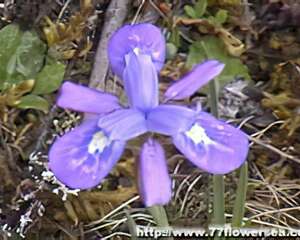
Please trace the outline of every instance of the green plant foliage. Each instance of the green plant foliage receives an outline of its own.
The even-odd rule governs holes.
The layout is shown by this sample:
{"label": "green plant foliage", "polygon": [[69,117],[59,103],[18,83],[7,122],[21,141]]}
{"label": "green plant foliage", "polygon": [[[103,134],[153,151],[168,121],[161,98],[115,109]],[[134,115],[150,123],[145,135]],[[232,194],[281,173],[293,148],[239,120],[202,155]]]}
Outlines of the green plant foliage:
{"label": "green plant foliage", "polygon": [[0,55],[0,90],[6,84],[11,84],[18,83],[26,79],[33,78],[41,69],[44,63],[46,47],[46,45],[41,41],[36,33],[31,31],[22,32],[17,25],[13,24],[7,26],[0,30],[0,42],[1,46]]}
{"label": "green plant foliage", "polygon": [[[0,30],[0,42],[1,46],[0,51],[0,88],[2,96],[10,96],[3,92],[11,92],[10,89],[14,89],[14,96],[18,96],[18,99],[13,100],[20,103],[15,106],[24,109],[32,108],[41,110],[45,112],[48,108],[48,102],[43,98],[36,95],[42,94],[48,94],[58,89],[63,79],[65,69],[65,65],[55,60],[49,61],[49,56],[47,59],[47,48],[45,43],[41,40],[36,32],[32,31],[22,31],[17,24],[10,24]],[[29,79],[32,80],[33,86],[28,93],[18,92],[17,85],[24,83]]]}
{"label": "green plant foliage", "polygon": [[215,16],[212,15],[207,12],[207,8],[208,4],[207,0],[198,0],[194,5],[194,6],[189,5],[185,5],[184,8],[185,14],[189,17],[193,19],[198,19],[200,18],[205,19],[211,22],[211,24],[218,26],[222,26],[222,24],[226,23],[226,22],[228,18],[228,11],[224,9],[219,9],[215,15]]}
{"label": "green plant foliage", "polygon": [[187,61],[187,67],[190,68],[195,64],[199,63],[206,59],[216,59],[224,63],[225,67],[223,71],[218,78],[220,85],[220,87],[231,81],[236,77],[242,77],[250,81],[250,77],[249,75],[247,66],[243,64],[239,58],[233,57],[228,54],[224,45],[223,41],[218,38],[214,36],[205,36],[200,40],[193,43],[190,47],[188,56]]}
{"label": "green plant foliage", "polygon": [[216,22],[217,23],[220,25],[224,24],[227,21],[228,17],[228,11],[224,10],[225,9],[222,9],[218,10],[218,11],[215,16],[214,19]]}
{"label": "green plant foliage", "polygon": [[196,19],[197,18],[201,18],[204,14],[206,12],[207,4],[207,0],[198,0],[193,7],[189,5],[185,5],[184,9],[186,14],[187,15],[192,18]]}
{"label": "green plant foliage", "polygon": [[24,96],[20,98],[20,102],[17,106],[18,108],[25,109],[35,109],[40,110],[46,113],[47,111],[48,113],[49,105],[49,104],[46,99],[43,98],[37,95],[30,94],[25,96]]}
{"label": "green plant foliage", "polygon": [[18,26],[13,24],[12,24],[5,27],[0,30],[0,83],[0,89],[2,89],[5,82],[6,81],[8,80],[9,76],[9,72],[13,72],[13,70],[15,67],[14,65],[16,61],[15,59],[12,59],[12,56],[15,56],[15,52],[21,41],[21,33]]}
{"label": "green plant foliage", "polygon": [[195,5],[194,7],[195,7],[196,16],[199,18],[203,16],[206,11],[207,7],[207,0],[198,0]]}
{"label": "green plant foliage", "polygon": [[52,92],[58,89],[63,79],[65,71],[65,65],[59,62],[57,62],[45,66],[42,70],[42,71],[37,74],[36,78],[36,82],[33,91],[34,94],[47,94]]}
{"label": "green plant foliage", "polygon": [[216,16],[208,16],[207,19],[210,23],[217,27],[222,27],[223,24],[226,23],[226,22],[228,18],[228,11],[223,9],[221,9],[214,15]]}
{"label": "green plant foliage", "polygon": [[171,32],[170,39],[169,37],[169,42],[173,44],[174,46],[178,48],[180,45],[180,35],[179,31],[177,27],[174,27]]}
{"label": "green plant foliage", "polygon": [[23,34],[20,44],[17,49],[16,54],[16,71],[21,74],[27,78],[32,78],[40,71],[44,64],[45,57],[46,45],[40,40],[38,36],[35,32],[27,31]]}
{"label": "green plant foliage", "polygon": [[166,46],[166,51],[167,49],[166,54],[167,52],[166,57],[168,59],[173,59],[175,57],[178,50],[178,48],[172,43],[167,43]]}
{"label": "green plant foliage", "polygon": [[193,18],[197,18],[197,16],[196,12],[193,7],[189,5],[185,5],[184,8],[185,14],[190,17]]}

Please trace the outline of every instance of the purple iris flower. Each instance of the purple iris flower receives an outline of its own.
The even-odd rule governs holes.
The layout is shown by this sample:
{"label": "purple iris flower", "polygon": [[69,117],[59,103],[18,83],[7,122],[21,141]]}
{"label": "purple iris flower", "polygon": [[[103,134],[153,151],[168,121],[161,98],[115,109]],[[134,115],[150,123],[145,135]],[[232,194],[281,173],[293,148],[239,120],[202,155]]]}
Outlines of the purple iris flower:
{"label": "purple iris flower", "polygon": [[[49,157],[49,166],[59,180],[71,188],[87,189],[98,185],[109,173],[121,156],[127,141],[148,132],[158,133],[171,137],[176,148],[188,158],[193,164],[210,173],[217,174],[225,174],[238,168],[246,159],[248,151],[248,142],[246,134],[224,122],[217,119],[205,112],[174,104],[159,104],[159,91],[158,72],[162,68],[165,58],[165,40],[159,29],[151,24],[125,25],[114,33],[110,40],[108,48],[108,55],[113,72],[123,79],[124,88],[128,98],[128,106],[124,107],[119,104],[118,98],[113,95],[68,82],[62,85],[57,102],[58,106],[82,112],[89,113],[80,125],[55,141],[50,150]],[[171,199],[171,180],[168,173],[164,150],[157,140],[150,138],[142,145],[139,161],[139,184],[140,192],[146,206],[151,206],[157,204],[165,204]],[[182,99],[190,96],[222,71],[225,65],[215,60],[208,60],[195,66],[192,71],[169,87],[166,92],[164,101]]]}

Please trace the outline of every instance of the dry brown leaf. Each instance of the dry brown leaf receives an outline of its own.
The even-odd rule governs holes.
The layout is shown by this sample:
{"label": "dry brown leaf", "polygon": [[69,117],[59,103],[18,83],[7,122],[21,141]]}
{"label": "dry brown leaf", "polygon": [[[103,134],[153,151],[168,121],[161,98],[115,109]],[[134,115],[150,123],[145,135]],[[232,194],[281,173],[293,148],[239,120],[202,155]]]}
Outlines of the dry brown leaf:
{"label": "dry brown leaf", "polygon": [[[92,46],[92,44],[86,36],[86,31],[88,20],[93,12],[93,5],[91,0],[80,0],[80,10],[72,15],[67,23],[63,23],[59,21],[55,23],[47,16],[45,19],[47,25],[43,29],[44,34],[48,44],[50,47],[54,47],[58,52],[61,52],[63,59],[71,59],[76,53],[80,57],[85,56]],[[80,43],[79,42],[84,41],[84,48],[80,49],[74,46],[73,42]]]}
{"label": "dry brown leaf", "polygon": [[130,187],[126,188],[122,187],[118,189],[110,191],[102,191],[86,192],[82,192],[79,194],[80,198],[89,200],[92,202],[110,202],[113,206],[117,206],[134,196],[137,192],[137,188],[135,187]]}

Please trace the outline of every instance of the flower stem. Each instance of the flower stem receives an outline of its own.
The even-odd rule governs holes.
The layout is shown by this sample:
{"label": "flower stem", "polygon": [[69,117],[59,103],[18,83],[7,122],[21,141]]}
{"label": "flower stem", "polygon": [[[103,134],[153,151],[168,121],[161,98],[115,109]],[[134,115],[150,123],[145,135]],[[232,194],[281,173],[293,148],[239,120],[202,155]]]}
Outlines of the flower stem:
{"label": "flower stem", "polygon": [[225,210],[224,191],[224,176],[222,175],[214,175],[213,178],[213,195],[214,193],[213,200],[213,216],[214,224],[220,225],[224,225],[225,223]]}
{"label": "flower stem", "polygon": [[148,208],[148,210],[153,217],[155,221],[159,227],[168,227],[169,225],[169,224],[166,212],[163,206],[159,205],[155,205]]}
{"label": "flower stem", "polygon": [[[222,175],[214,175],[213,178],[213,195],[214,193],[213,200],[213,218],[214,224],[220,225],[224,225],[226,223],[225,214],[225,202],[224,193],[225,189],[224,182],[224,176]],[[217,83],[216,79],[211,80],[209,85],[210,93],[210,101],[211,111],[214,116],[218,118],[219,117],[218,110],[218,94]]]}
{"label": "flower stem", "polygon": [[[167,215],[164,207],[160,205],[156,205],[154,206],[148,207],[148,210],[153,217],[155,221],[156,222],[158,227],[166,228],[169,227],[169,224]],[[169,237],[170,238],[166,238],[166,240],[173,240],[173,238]]]}
{"label": "flower stem", "polygon": [[135,222],[133,218],[132,218],[127,210],[125,210],[125,212],[127,219],[127,223],[129,230],[129,231],[131,235],[131,240],[138,240],[137,235],[137,230],[136,232],[137,227]]}
{"label": "flower stem", "polygon": [[240,227],[242,226],[242,222],[245,210],[245,205],[246,197],[248,182],[248,163],[246,162],[240,167],[239,172],[239,179],[238,184],[237,193],[234,205],[233,215],[232,222],[232,227]]}

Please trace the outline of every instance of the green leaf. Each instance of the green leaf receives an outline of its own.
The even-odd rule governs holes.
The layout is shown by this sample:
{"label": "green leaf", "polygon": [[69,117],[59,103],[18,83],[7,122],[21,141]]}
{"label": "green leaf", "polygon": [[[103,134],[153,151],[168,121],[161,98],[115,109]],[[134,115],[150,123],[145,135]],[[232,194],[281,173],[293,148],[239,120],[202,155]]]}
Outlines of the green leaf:
{"label": "green leaf", "polygon": [[166,46],[166,59],[173,59],[175,57],[178,50],[178,48],[172,43],[167,43]]}
{"label": "green leaf", "polygon": [[8,70],[9,68],[12,73],[14,68],[15,70],[16,61],[15,59],[11,60],[12,56],[14,56],[15,53],[18,46],[21,41],[21,32],[18,26],[14,24],[10,24],[0,30],[0,83],[0,89],[2,89],[3,85],[8,77]]}
{"label": "green leaf", "polygon": [[195,11],[193,7],[188,5],[185,5],[184,8],[184,10],[186,14],[187,15],[192,18],[197,18],[196,12]]}
{"label": "green leaf", "polygon": [[193,43],[190,47],[186,65],[190,68],[195,64],[199,63],[206,59],[215,59],[220,61],[224,63],[225,67],[222,73],[218,77],[219,82],[221,88],[227,83],[233,80],[237,77],[242,77],[246,79],[246,80],[250,80],[250,75],[249,75],[247,66],[243,64],[239,58],[233,57],[228,54],[225,47],[224,43],[219,38],[212,36],[206,36],[201,39],[201,41],[197,41]]}
{"label": "green leaf", "polygon": [[174,27],[171,31],[171,36],[170,34],[169,42],[174,44],[175,46],[175,47],[179,48],[180,46],[180,35],[179,31],[177,27]]}
{"label": "green leaf", "polygon": [[215,17],[215,21],[220,25],[224,24],[227,20],[228,16],[228,11],[224,10],[225,9],[221,9],[216,13]]}
{"label": "green leaf", "polygon": [[195,9],[196,15],[197,18],[201,18],[204,14],[206,12],[207,6],[207,0],[198,0],[195,5]]}
{"label": "green leaf", "polygon": [[0,89],[2,89],[4,85],[8,85],[21,82],[26,79],[34,78],[37,73],[39,72],[44,64],[46,49],[46,45],[40,40],[38,36],[34,31],[30,31],[22,32],[16,24],[10,24],[0,30]]}
{"label": "green leaf", "polygon": [[21,41],[21,42],[16,52],[16,70],[17,72],[22,74],[23,75],[27,78],[33,78],[41,69],[44,63],[45,57],[46,45],[41,41],[36,33],[32,31],[26,31],[23,35]]}
{"label": "green leaf", "polygon": [[16,106],[19,108],[24,109],[35,109],[40,110],[46,113],[47,113],[49,108],[49,104],[46,99],[43,98],[39,96],[30,94],[25,96],[20,99],[20,103]]}
{"label": "green leaf", "polygon": [[37,76],[36,79],[36,83],[34,87],[33,92],[35,94],[47,94],[52,92],[58,89],[59,88],[64,76],[65,70],[65,65],[61,63],[58,62],[48,65],[47,64]]}

